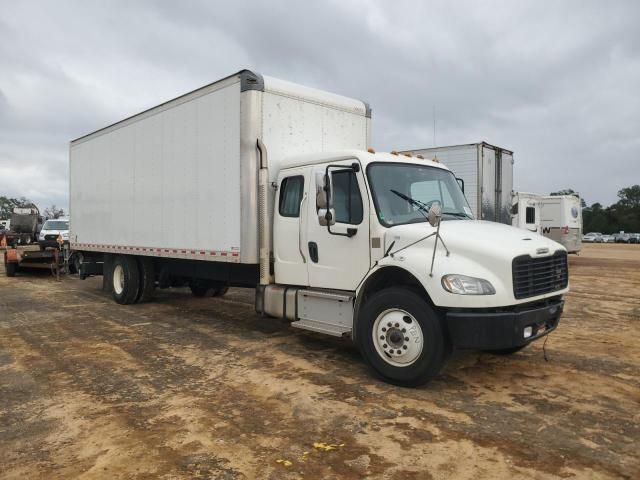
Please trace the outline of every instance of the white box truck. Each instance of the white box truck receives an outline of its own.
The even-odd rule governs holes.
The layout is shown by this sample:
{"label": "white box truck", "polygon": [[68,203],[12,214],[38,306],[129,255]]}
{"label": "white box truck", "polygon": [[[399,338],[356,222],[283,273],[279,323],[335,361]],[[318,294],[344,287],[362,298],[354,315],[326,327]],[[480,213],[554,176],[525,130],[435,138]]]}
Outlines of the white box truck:
{"label": "white box truck", "polygon": [[513,185],[513,152],[504,148],[492,145],[484,142],[470,144],[425,148],[407,151],[402,153],[420,154],[430,159],[434,159],[446,165],[460,180],[474,217],[478,219],[511,224],[510,210]]}
{"label": "white box truck", "polygon": [[566,249],[552,241],[502,224],[475,221],[463,194],[451,171],[442,164],[418,158],[366,150],[370,142],[370,110],[366,103],[270,78],[246,70],[70,142],[70,236],[82,277],[102,274],[116,302],[126,304],[148,300],[156,287],[189,286],[195,295],[222,294],[229,285],[256,288],[256,311],[291,321],[291,326],[337,336],[350,336],[374,370],[389,382],[404,385],[421,385],[439,372],[452,348],[483,349],[507,354],[516,351],[557,328],[568,286]]}

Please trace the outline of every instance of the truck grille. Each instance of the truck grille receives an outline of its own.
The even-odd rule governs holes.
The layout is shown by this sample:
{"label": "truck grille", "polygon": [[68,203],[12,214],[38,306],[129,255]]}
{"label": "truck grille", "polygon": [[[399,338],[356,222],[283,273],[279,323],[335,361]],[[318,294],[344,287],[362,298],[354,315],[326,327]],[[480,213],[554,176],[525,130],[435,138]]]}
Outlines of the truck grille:
{"label": "truck grille", "polygon": [[525,255],[514,258],[512,266],[514,295],[516,299],[528,298],[552,292],[566,288],[568,284],[568,277],[567,254],[563,251],[558,251],[550,256],[537,258],[533,258],[529,255]]}
{"label": "truck grille", "polygon": [[45,241],[46,240],[57,240],[58,236],[58,234],[48,234],[44,236]]}

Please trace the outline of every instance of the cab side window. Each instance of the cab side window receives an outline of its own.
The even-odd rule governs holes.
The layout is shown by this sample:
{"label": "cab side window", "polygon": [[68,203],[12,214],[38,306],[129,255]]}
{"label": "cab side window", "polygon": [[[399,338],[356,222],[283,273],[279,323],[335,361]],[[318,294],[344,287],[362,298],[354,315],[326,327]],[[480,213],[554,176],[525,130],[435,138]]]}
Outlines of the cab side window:
{"label": "cab side window", "polygon": [[363,205],[356,175],[352,170],[339,170],[331,173],[333,189],[333,207],[335,211],[336,222],[356,225],[361,223],[363,219]]}
{"label": "cab side window", "polygon": [[284,178],[281,184],[279,202],[279,212],[282,217],[299,217],[300,211],[300,204],[303,196],[304,188],[304,176],[293,176]]}

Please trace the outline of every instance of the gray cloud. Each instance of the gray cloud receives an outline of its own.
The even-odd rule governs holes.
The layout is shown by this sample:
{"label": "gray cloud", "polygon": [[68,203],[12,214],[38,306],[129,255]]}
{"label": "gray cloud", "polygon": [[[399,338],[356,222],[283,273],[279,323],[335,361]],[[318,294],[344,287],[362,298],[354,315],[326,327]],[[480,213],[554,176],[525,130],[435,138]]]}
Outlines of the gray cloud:
{"label": "gray cloud", "polygon": [[637,28],[640,6],[637,2],[482,2],[358,1],[221,3],[204,1],[181,2],[163,1],[100,1],[15,2],[0,0],[0,159],[0,194],[31,196],[39,204],[67,204],[67,141],[245,67],[253,68],[265,74],[367,100],[374,109],[374,147],[381,150],[427,147],[433,144],[433,109],[437,120],[437,143],[443,145],[484,140],[516,150],[516,189],[543,192],[568,187],[581,191],[588,202],[613,203],[618,189],[640,181],[637,153],[640,142],[640,32]]}

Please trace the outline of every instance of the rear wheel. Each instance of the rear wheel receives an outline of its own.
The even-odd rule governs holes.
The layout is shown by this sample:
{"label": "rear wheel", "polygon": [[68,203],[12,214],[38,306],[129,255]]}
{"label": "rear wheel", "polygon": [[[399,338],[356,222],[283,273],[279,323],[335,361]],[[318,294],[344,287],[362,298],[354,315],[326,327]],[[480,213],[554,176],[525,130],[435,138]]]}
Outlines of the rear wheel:
{"label": "rear wheel", "polygon": [[138,257],[138,265],[140,273],[140,288],[137,301],[141,303],[149,301],[152,299],[155,288],[155,272],[153,260],[149,257]]}
{"label": "rear wheel", "polygon": [[447,341],[443,334],[440,317],[426,301],[417,294],[407,289],[394,287],[376,293],[363,307],[358,318],[356,339],[361,353],[372,368],[388,382],[403,386],[417,386],[426,383],[439,373],[444,364],[449,350]]}
{"label": "rear wheel", "polygon": [[214,287],[212,290],[212,296],[215,297],[224,296],[228,291],[228,287],[224,286],[217,286],[219,287]]}
{"label": "rear wheel", "polygon": [[116,257],[113,262],[112,275],[113,299],[120,304],[131,304],[135,302],[138,296],[140,286],[139,271],[135,257],[121,255]]}
{"label": "rear wheel", "polygon": [[196,297],[203,297],[207,295],[207,294],[211,289],[208,285],[201,283],[195,282],[191,282],[190,285],[189,284],[192,294]]}

